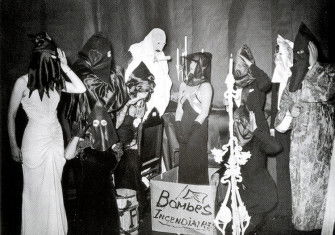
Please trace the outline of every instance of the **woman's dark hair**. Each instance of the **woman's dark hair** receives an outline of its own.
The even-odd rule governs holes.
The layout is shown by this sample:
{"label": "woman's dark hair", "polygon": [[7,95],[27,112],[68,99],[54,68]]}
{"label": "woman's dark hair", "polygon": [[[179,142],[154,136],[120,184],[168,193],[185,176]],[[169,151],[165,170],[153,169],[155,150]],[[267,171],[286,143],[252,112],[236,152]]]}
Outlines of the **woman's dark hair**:
{"label": "woman's dark hair", "polygon": [[61,69],[60,62],[58,58],[57,47],[56,43],[51,39],[47,33],[43,32],[33,35],[28,35],[31,39],[33,43],[33,49],[29,65],[28,76],[28,82],[27,87],[30,89],[29,98],[34,90],[38,90],[39,96],[42,101],[44,93],[49,97],[49,90],[55,90],[59,91],[63,89],[65,85],[63,84],[65,83],[61,73]]}

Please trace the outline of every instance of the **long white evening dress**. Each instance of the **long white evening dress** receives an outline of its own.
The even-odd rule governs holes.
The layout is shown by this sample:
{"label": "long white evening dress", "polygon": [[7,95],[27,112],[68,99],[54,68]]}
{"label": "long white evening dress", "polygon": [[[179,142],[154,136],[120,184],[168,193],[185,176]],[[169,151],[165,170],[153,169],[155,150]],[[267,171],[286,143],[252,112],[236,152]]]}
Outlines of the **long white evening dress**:
{"label": "long white evening dress", "polygon": [[21,102],[29,120],[24,133],[21,151],[22,149],[23,165],[22,163],[24,181],[22,201],[22,224],[21,233],[24,235],[61,235],[66,234],[68,228],[62,193],[61,180],[63,168],[65,163],[63,137],[61,127],[57,118],[57,113],[56,109],[60,99],[58,92],[49,90],[50,98],[44,93],[42,102],[36,89],[29,99],[29,89],[26,89]]}

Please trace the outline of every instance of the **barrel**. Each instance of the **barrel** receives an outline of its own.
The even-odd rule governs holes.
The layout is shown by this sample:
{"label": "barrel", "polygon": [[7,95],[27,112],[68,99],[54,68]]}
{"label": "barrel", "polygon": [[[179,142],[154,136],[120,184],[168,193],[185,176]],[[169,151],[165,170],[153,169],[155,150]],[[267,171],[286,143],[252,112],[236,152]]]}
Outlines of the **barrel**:
{"label": "barrel", "polygon": [[120,234],[129,234],[133,235],[138,234],[139,221],[138,217],[138,203],[135,190],[134,190],[122,188],[116,190],[117,192],[117,201],[118,209],[120,220]]}

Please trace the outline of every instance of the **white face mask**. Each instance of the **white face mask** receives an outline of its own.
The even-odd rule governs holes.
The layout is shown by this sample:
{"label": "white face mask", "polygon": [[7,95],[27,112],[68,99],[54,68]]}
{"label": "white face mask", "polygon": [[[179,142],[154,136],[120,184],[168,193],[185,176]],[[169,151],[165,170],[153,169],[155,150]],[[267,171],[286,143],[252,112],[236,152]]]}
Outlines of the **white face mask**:
{"label": "white face mask", "polygon": [[152,31],[151,39],[152,39],[153,50],[158,52],[162,51],[165,46],[166,42],[166,37],[164,31],[159,30],[156,30]]}
{"label": "white face mask", "polygon": [[291,68],[293,64],[293,43],[290,41],[278,35],[277,39],[278,51],[275,55],[275,64],[276,66],[273,73],[272,82],[275,83],[280,83],[279,89],[278,100],[278,108],[279,110],[280,99],[283,92],[287,83],[288,79],[291,75]]}

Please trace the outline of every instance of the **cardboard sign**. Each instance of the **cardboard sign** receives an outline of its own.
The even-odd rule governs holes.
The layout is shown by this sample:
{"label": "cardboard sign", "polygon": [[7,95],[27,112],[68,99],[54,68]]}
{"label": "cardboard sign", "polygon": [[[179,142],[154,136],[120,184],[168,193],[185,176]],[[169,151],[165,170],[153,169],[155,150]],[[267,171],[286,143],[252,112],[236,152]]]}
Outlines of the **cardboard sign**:
{"label": "cardboard sign", "polygon": [[157,231],[173,233],[192,234],[215,234],[215,227],[213,222],[215,217],[214,212],[215,186],[183,184],[177,183],[177,177],[178,167],[171,170],[154,178],[150,181],[151,187],[151,206],[152,226],[152,230]]}

